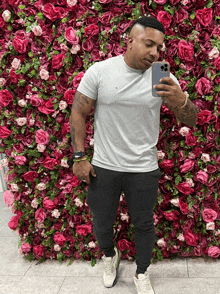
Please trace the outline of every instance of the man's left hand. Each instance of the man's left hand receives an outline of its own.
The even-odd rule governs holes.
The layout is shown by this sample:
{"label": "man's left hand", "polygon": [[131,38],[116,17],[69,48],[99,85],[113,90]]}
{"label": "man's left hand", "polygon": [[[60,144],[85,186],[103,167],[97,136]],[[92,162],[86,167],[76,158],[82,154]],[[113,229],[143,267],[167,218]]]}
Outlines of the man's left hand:
{"label": "man's left hand", "polygon": [[158,91],[156,93],[159,95],[164,102],[168,101],[170,103],[174,106],[182,107],[180,106],[184,105],[185,98],[185,95],[181,89],[178,84],[177,84],[169,77],[165,77],[160,80],[161,83],[165,82],[169,84],[167,85],[163,84],[159,84],[154,88]]}

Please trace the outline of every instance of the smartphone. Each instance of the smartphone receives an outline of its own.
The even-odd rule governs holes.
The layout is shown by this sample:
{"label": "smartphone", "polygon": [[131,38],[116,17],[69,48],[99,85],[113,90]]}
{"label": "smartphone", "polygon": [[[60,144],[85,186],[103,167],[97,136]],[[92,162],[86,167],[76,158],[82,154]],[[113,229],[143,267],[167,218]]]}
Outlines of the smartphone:
{"label": "smartphone", "polygon": [[[152,95],[155,97],[159,97],[161,98],[161,96],[159,96],[156,92],[159,90],[153,88],[154,85],[163,84],[169,84],[165,82],[166,83],[159,82],[160,79],[166,77],[170,77],[170,66],[169,62],[163,61],[161,62],[153,62],[152,65]],[[161,89],[160,89],[161,91],[163,90]]]}

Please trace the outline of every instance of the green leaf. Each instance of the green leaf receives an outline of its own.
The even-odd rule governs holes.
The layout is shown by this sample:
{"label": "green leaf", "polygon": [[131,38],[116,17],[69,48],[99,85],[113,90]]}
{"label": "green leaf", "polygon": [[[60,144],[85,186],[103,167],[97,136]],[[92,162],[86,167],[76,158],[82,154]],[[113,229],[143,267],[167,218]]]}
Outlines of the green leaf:
{"label": "green leaf", "polygon": [[37,13],[38,18],[42,20],[44,20],[44,18],[45,18],[43,13]]}
{"label": "green leaf", "polygon": [[27,7],[24,5],[19,5],[19,7],[18,5],[19,9],[25,9]]}

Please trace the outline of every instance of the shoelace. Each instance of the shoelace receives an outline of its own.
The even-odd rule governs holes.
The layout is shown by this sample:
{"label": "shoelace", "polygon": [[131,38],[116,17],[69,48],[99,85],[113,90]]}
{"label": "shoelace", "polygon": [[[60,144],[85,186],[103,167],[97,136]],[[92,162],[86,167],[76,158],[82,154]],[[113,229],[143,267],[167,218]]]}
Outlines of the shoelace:
{"label": "shoelace", "polygon": [[112,271],[113,273],[113,269],[112,262],[113,264],[113,259],[109,260],[109,261],[105,259],[104,260],[105,271],[106,275],[111,275]]}
{"label": "shoelace", "polygon": [[148,278],[146,276],[146,279],[142,280],[138,279],[138,284],[140,288],[141,293],[146,293],[146,291],[150,291],[150,282]]}

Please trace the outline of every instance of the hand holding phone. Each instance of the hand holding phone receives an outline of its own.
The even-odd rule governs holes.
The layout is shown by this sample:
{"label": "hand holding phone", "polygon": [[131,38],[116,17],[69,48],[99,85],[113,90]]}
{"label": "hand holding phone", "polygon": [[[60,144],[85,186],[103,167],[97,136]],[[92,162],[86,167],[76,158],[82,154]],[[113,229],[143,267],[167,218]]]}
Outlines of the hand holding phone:
{"label": "hand holding phone", "polygon": [[[163,84],[169,84],[165,82],[163,83],[159,81],[159,80],[165,77],[170,77],[170,66],[169,62],[161,61],[163,62],[153,62],[152,67],[152,96],[157,97],[161,97],[156,93],[158,90],[153,88],[154,85]],[[164,89],[163,91],[165,91]]]}

